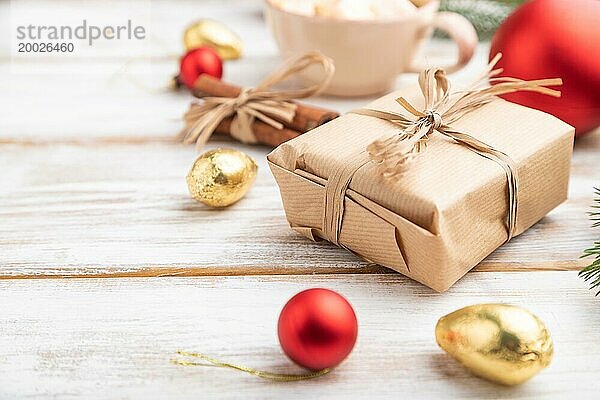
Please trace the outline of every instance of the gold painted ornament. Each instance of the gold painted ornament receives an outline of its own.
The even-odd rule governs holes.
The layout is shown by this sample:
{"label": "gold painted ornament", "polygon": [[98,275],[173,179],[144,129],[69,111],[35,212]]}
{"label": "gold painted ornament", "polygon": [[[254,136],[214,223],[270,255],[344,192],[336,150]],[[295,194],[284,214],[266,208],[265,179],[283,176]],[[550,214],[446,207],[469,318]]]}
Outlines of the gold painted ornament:
{"label": "gold painted ornament", "polygon": [[240,200],[247,192],[255,180],[258,168],[256,163],[251,157],[240,151],[231,149],[223,149],[219,148],[202,154],[194,163],[186,178],[189,190],[193,198],[211,207],[226,207]]}
{"label": "gold painted ornament", "polygon": [[183,40],[187,51],[193,50],[202,46],[209,46],[215,49],[222,60],[228,60],[237,59],[241,57],[243,49],[243,45],[241,39],[237,35],[224,25],[218,22],[211,20],[201,20],[190,25],[185,31]]}
{"label": "gold painted ornament", "polygon": [[478,304],[460,309],[443,317],[439,320],[435,329],[436,340],[440,347],[476,375],[497,383],[513,386],[525,382],[551,363],[553,352],[553,344],[548,330],[542,321],[532,313],[520,307],[502,304]]}

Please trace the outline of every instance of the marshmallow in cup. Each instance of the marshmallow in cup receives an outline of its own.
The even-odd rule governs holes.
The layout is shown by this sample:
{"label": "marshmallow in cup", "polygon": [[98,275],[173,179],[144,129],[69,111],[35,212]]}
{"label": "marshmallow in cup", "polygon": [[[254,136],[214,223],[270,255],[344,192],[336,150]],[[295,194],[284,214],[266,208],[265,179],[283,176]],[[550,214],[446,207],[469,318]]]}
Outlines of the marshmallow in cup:
{"label": "marshmallow in cup", "polygon": [[[319,51],[334,60],[336,71],[324,93],[339,96],[362,96],[380,94],[392,90],[397,76],[406,72],[419,72],[430,65],[419,65],[414,61],[424,42],[430,38],[435,28],[445,31],[458,46],[458,60],[450,65],[442,67],[449,73],[461,69],[471,59],[478,42],[477,35],[471,23],[459,14],[448,12],[438,12],[439,0],[427,0],[424,5],[417,7],[409,0],[264,0],[266,21],[272,31],[283,58],[295,57],[310,51]],[[300,75],[307,84],[316,82],[320,71],[308,70]]]}
{"label": "marshmallow in cup", "polygon": [[309,16],[319,16],[342,19],[364,20],[369,19],[378,19],[393,18],[405,13],[416,12],[416,6],[409,0],[274,0],[273,4],[283,10],[293,13]]}

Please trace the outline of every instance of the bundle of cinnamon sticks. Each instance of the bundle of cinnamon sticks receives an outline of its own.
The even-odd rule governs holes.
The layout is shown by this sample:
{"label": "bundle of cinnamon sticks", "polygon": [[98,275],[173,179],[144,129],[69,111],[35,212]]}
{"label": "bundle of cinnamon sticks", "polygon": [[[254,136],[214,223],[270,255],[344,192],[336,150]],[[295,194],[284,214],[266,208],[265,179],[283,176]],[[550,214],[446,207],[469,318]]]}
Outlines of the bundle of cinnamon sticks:
{"label": "bundle of cinnamon sticks", "polygon": [[[284,129],[278,129],[267,124],[259,120],[255,120],[252,126],[252,130],[258,142],[265,145],[275,147],[286,141],[290,140],[339,116],[337,112],[300,103],[294,102],[297,106],[294,117],[291,121],[287,122],[282,120],[277,120],[284,125]],[[208,97],[221,97],[234,98],[240,95],[242,88],[229,84],[203,73],[196,81],[193,91],[194,96],[199,98]],[[231,129],[233,117],[229,117],[220,122],[215,131],[220,134],[231,135]]]}

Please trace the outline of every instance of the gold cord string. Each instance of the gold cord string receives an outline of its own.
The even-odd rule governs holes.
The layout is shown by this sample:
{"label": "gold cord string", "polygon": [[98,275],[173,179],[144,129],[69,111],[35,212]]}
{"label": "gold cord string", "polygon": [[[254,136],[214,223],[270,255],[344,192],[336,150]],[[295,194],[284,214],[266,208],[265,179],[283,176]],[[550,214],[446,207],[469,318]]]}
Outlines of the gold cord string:
{"label": "gold cord string", "polygon": [[[218,367],[234,369],[268,380],[280,382],[287,382],[313,379],[327,374],[333,370],[329,368],[304,374],[285,374],[259,370],[248,367],[242,366],[221,361],[205,355],[197,353],[182,351],[177,351],[177,354],[188,357],[197,358],[207,362]],[[172,359],[171,362],[178,365],[187,366],[207,366],[208,364],[199,362],[183,360]]]}

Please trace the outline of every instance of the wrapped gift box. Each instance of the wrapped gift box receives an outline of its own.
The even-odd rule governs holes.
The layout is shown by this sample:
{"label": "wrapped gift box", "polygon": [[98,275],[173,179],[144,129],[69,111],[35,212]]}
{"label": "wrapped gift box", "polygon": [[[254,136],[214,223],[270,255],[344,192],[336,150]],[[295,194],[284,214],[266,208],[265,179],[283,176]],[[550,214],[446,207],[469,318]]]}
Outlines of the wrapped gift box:
{"label": "wrapped gift box", "polygon": [[[509,205],[505,172],[499,164],[470,150],[434,131],[430,136],[426,148],[412,159],[402,174],[392,179],[382,177],[376,161],[367,162],[354,173],[344,193],[341,222],[337,244],[353,252],[361,258],[393,269],[438,291],[444,291],[508,239],[506,220]],[[567,198],[574,129],[560,120],[543,112],[496,98],[452,123],[453,130],[468,134],[505,153],[515,162],[518,179],[518,204],[514,234],[521,234]],[[325,227],[329,222],[325,211],[331,198],[327,193],[332,182],[372,141],[387,135],[398,135],[400,128],[388,121],[354,113],[349,113],[275,148],[268,156],[269,164],[279,186],[287,218],[293,229],[313,240],[333,240]],[[424,109],[423,96],[415,86],[385,96],[366,106],[371,109],[402,113],[396,98],[402,96],[418,109]]]}

